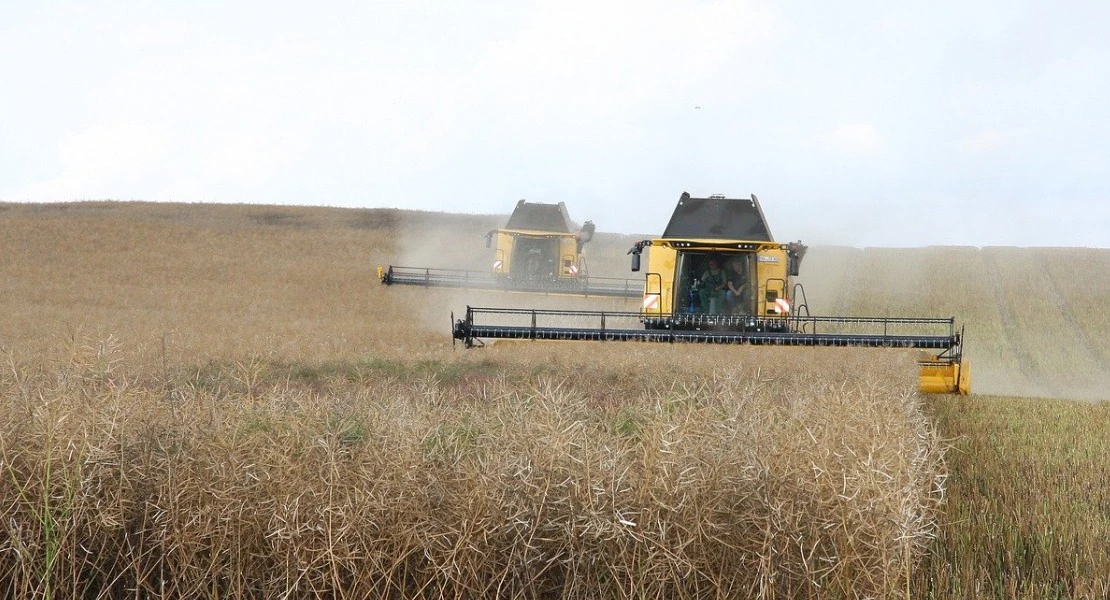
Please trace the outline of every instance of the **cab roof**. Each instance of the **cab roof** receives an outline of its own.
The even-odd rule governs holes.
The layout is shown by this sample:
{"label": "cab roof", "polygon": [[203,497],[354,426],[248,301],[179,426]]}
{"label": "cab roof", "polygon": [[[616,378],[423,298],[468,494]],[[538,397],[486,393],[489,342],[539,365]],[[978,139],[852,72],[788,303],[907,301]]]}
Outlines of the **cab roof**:
{"label": "cab roof", "polygon": [[517,204],[504,229],[537,231],[557,233],[573,233],[573,226],[564,203],[560,202],[556,204],[533,202],[528,202],[522,199]]}
{"label": "cab roof", "polygon": [[774,241],[756,197],[754,193],[750,198],[729,199],[721,195],[714,195],[707,198],[694,198],[684,191],[663,234],[662,239],[692,239],[713,240]]}

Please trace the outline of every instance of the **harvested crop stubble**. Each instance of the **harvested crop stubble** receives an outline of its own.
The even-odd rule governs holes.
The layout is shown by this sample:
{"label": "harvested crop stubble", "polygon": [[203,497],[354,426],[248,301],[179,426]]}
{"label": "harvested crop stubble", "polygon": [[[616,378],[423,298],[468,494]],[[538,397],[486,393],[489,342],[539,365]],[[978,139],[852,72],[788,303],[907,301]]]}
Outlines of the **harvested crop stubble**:
{"label": "harvested crop stubble", "polygon": [[[592,347],[571,360],[544,362],[547,350],[496,345],[478,362],[464,355],[439,363],[369,362],[338,365],[211,364],[189,376],[130,376],[127,363],[35,365],[12,355],[1,383],[7,401],[0,410],[0,517],[9,535],[0,545],[0,583],[12,594],[86,595],[105,591],[153,597],[553,597],[570,598],[777,597],[899,596],[931,531],[942,478],[936,437],[918,408],[905,355],[880,351],[657,347],[622,350]],[[672,364],[665,374],[652,371],[659,360]]]}

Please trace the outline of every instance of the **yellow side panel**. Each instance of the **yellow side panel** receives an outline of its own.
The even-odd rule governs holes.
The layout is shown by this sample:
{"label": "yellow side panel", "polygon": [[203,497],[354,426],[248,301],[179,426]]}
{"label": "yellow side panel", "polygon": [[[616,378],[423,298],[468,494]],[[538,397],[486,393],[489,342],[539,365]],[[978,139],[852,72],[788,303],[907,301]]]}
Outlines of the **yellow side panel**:
{"label": "yellow side panel", "polygon": [[957,391],[962,395],[970,395],[971,383],[971,374],[970,361],[964,360],[960,362]]}
{"label": "yellow side panel", "polygon": [[764,317],[789,316],[776,311],[774,301],[768,301],[769,292],[777,298],[787,298],[790,291],[789,287],[790,283],[787,274],[787,256],[785,250],[776,247],[763,249],[756,253],[756,277],[758,282],[757,297],[757,314]]}
{"label": "yellow side panel", "polygon": [[922,364],[919,373],[919,389],[922,393],[945,394],[954,394],[969,395],[971,382],[970,361],[960,361],[962,362],[941,365],[935,364]]}
{"label": "yellow side panel", "polygon": [[564,237],[560,239],[559,264],[559,268],[558,277],[574,278],[579,276],[577,270],[580,266],[579,257],[577,253],[577,242],[576,237]]}
{"label": "yellow side panel", "polygon": [[510,267],[512,259],[512,251],[514,244],[514,236],[504,232],[499,231],[497,234],[497,241],[494,259],[493,258],[492,269],[493,273],[506,275],[510,274]]}
{"label": "yellow side panel", "polygon": [[652,312],[671,313],[673,306],[673,291],[677,252],[671,248],[653,245],[647,249],[648,255],[645,283],[644,312]]}

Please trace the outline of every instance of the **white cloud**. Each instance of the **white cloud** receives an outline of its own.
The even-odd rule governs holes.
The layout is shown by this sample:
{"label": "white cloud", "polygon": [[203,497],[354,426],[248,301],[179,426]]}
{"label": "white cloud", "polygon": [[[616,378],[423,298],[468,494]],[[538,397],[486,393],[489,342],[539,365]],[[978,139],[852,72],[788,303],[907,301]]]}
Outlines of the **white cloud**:
{"label": "white cloud", "polygon": [[104,180],[138,173],[148,166],[160,160],[167,151],[168,141],[165,134],[157,129],[135,123],[117,122],[100,124],[64,139],[59,144],[59,152],[66,175],[91,180]]}
{"label": "white cloud", "polygon": [[60,171],[41,181],[27,183],[9,194],[13,200],[55,201],[94,198],[116,198],[114,191],[120,189],[121,185],[143,177],[166,156],[170,146],[167,135],[161,129],[128,122],[100,123],[76,134],[65,137],[58,142],[57,154]]}
{"label": "white cloud", "polygon": [[960,147],[963,152],[968,155],[982,155],[991,153],[1001,149],[1013,140],[1013,136],[1004,131],[993,128],[978,131],[963,138],[960,143]]}
{"label": "white cloud", "polygon": [[829,152],[835,154],[848,154],[859,155],[876,153],[883,149],[886,143],[883,136],[874,125],[867,123],[842,123],[824,132],[818,136],[818,142]]}
{"label": "white cloud", "polygon": [[215,178],[228,178],[253,183],[260,183],[276,173],[282,161],[284,149],[280,144],[247,134],[235,134],[225,136],[217,142],[215,147],[206,154],[204,164]]}

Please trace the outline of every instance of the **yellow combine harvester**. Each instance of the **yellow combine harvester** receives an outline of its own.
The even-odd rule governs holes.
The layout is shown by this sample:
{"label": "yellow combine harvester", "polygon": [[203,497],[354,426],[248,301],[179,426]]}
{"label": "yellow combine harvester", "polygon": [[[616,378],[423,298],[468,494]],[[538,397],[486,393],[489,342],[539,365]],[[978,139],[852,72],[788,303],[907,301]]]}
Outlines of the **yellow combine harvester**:
{"label": "yellow combine harvester", "polygon": [[642,283],[642,309],[635,312],[567,311],[468,307],[465,318],[454,321],[453,336],[471,348],[484,338],[772,344],[799,346],[846,346],[920,348],[929,351],[920,360],[919,389],[927,393],[970,393],[970,366],[962,357],[963,330],[957,330],[955,318],[810,316],[802,285],[795,282],[806,247],[799,242],[779,243],[771,235],[757,198],[729,199],[722,196],[695,199],[684,192],[661,238],[637,242],[630,251],[633,271],[641,271],[643,252],[647,252],[647,266]]}
{"label": "yellow combine harvester", "polygon": [[493,230],[485,235],[486,247],[494,249],[491,271],[486,271],[400,266],[378,267],[378,277],[386,286],[395,284],[445,287],[639,298],[642,290],[641,282],[633,279],[590,277],[583,248],[592,238],[595,228],[591,221],[586,221],[579,231],[575,231],[564,203],[552,204],[522,201],[518,203],[504,228]]}

